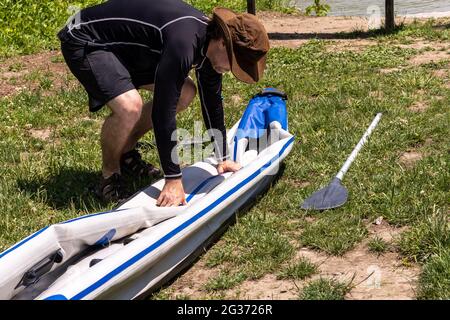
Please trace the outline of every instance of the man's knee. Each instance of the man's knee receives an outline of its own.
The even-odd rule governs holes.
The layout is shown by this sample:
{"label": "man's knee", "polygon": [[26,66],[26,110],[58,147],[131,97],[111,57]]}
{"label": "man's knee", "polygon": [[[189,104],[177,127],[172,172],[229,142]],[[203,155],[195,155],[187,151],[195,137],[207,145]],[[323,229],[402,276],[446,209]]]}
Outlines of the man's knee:
{"label": "man's knee", "polygon": [[197,92],[197,89],[192,79],[190,78],[186,78],[181,93],[178,103],[177,108],[177,112],[179,112],[185,110],[191,103],[195,97]]}
{"label": "man's knee", "polygon": [[143,107],[142,99],[137,91],[133,90],[125,93],[117,97],[109,102],[108,105],[112,111],[114,116],[121,118],[122,120],[134,125],[139,119],[141,115]]}

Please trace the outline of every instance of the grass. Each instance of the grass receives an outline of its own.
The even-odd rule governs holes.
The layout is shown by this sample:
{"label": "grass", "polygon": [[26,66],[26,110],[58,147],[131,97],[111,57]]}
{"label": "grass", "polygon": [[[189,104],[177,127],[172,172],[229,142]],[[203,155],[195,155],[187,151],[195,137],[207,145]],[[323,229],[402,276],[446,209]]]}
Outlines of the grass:
{"label": "grass", "polygon": [[248,279],[257,279],[269,272],[275,271],[281,264],[292,256],[293,252],[293,248],[286,237],[276,230],[282,223],[274,217],[265,217],[258,215],[244,215],[230,231],[228,235],[224,240],[225,243],[221,246],[214,248],[207,254],[206,261],[207,267],[213,267],[221,265],[225,263],[235,270],[239,270],[243,274],[238,278],[242,280]]}
{"label": "grass", "polygon": [[[204,285],[207,297],[218,297],[246,280],[256,280],[267,274],[280,274],[284,277],[307,277],[308,265],[294,260],[295,251],[304,246],[333,255],[343,255],[367,237],[366,223],[382,215],[391,226],[409,226],[394,247],[403,257],[424,266],[417,291],[420,299],[448,299],[449,234],[448,229],[448,198],[450,181],[448,148],[450,141],[448,133],[450,92],[444,79],[434,75],[435,70],[448,67],[448,62],[412,67],[407,61],[420,51],[396,46],[417,35],[436,41],[447,38],[448,30],[427,25],[404,26],[394,35],[377,35],[373,45],[359,52],[351,51],[327,50],[330,41],[312,40],[297,49],[278,48],[271,50],[265,79],[256,85],[239,84],[229,73],[224,76],[224,99],[227,128],[238,120],[251,96],[266,86],[274,86],[286,91],[290,98],[288,102],[290,131],[296,135],[296,142],[278,182],[247,211],[237,216],[237,221],[203,257],[207,267],[221,270]],[[99,134],[106,110],[91,115],[87,110],[87,98],[83,89],[69,80],[59,85],[45,70],[22,76],[39,85],[0,100],[0,251],[5,249],[44,226],[93,212],[111,208],[114,204],[100,205],[87,190],[98,178],[101,164]],[[314,214],[299,210],[299,204],[314,191],[329,182],[377,112],[385,113],[380,124],[344,179],[350,198],[346,205],[335,210]],[[310,283],[302,294],[302,298],[344,298],[347,287],[326,279]],[[178,126],[190,130],[194,121],[201,119],[198,97],[192,106],[178,117]],[[400,159],[402,154],[408,151],[420,152],[423,156],[421,160],[407,167]],[[419,99],[428,106],[423,112],[412,112],[408,108]],[[143,153],[146,160],[158,164],[156,151],[148,150]],[[35,130],[50,130],[50,136],[44,140],[32,135]],[[375,253],[384,250],[380,240],[371,240]],[[8,67],[13,71],[23,71],[25,66],[19,63]],[[396,72],[382,74],[380,69],[399,68]],[[136,188],[145,182],[130,182],[130,187]],[[154,297],[173,297],[162,291]],[[150,133],[143,141],[150,142],[154,136]],[[7,44],[20,48],[20,41]]]}
{"label": "grass", "polygon": [[332,279],[327,279],[321,278],[307,284],[302,290],[300,294],[300,300],[344,300],[346,294],[350,292],[351,288],[350,284],[348,284]]}
{"label": "grass", "polygon": [[303,280],[319,272],[318,266],[311,262],[306,258],[302,258],[292,264],[290,264],[284,269],[283,269],[277,277],[279,279],[284,279]]}
{"label": "grass", "polygon": [[[65,25],[67,20],[80,9],[105,2],[105,0],[79,0],[75,2],[70,0],[62,0],[58,1],[44,0],[37,3],[30,0],[3,0],[0,15],[0,57],[7,57],[17,54],[29,54],[48,49],[57,49],[59,45],[59,41],[56,36],[57,32]],[[211,1],[203,0],[188,0],[186,1],[207,14],[211,13],[213,8],[219,6],[226,7],[238,11],[246,11],[246,1],[234,0],[228,0],[222,1],[215,0]],[[285,12],[291,12],[295,11],[287,0],[263,0],[257,2],[258,10],[275,10]]]}
{"label": "grass", "polygon": [[435,253],[428,261],[425,265],[419,280],[419,286],[418,299],[427,299],[438,300],[436,299],[446,300],[450,300],[450,250],[448,247],[440,252]]}
{"label": "grass", "polygon": [[218,276],[210,279],[205,285],[205,289],[208,291],[217,291],[226,290],[234,287],[246,279],[246,275],[242,273],[238,272],[239,273],[233,273],[228,270],[224,270],[226,271],[221,272]]}
{"label": "grass", "polygon": [[377,236],[373,238],[368,242],[368,248],[370,252],[378,254],[382,254],[386,252],[389,248],[389,244],[386,242],[381,238]]}
{"label": "grass", "polygon": [[415,225],[409,230],[403,233],[399,241],[399,249],[404,256],[415,262],[419,261],[422,262],[426,261],[433,255],[438,252],[443,252],[450,247],[450,224],[448,219],[448,215],[438,211],[435,214],[428,217],[424,220]]}
{"label": "grass", "polygon": [[168,299],[176,300],[191,300],[191,297],[188,295],[183,294],[181,295],[175,295],[173,298],[171,295],[172,292],[168,291],[170,290],[164,291],[165,290],[161,290],[151,295],[150,299],[155,300],[170,300]]}
{"label": "grass", "polygon": [[367,233],[367,231],[359,217],[354,218],[350,217],[344,220],[341,216],[333,215],[328,216],[308,225],[300,237],[300,243],[303,245],[326,252],[333,255],[342,255],[351,249],[364,238]]}

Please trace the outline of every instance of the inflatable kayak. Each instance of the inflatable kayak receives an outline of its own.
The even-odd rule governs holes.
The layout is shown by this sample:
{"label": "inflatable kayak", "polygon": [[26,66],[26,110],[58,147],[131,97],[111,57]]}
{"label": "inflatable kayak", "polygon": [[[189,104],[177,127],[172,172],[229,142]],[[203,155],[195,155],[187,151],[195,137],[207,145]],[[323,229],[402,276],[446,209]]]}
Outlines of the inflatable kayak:
{"label": "inflatable kayak", "polygon": [[205,159],[183,169],[183,183],[186,194],[187,206],[163,208],[156,206],[156,200],[164,184],[164,180],[159,181],[141,191],[114,210],[87,215],[49,226],[31,235],[0,254],[0,299],[57,299],[61,300],[96,299],[132,299],[143,298],[160,287],[192,262],[232,219],[235,212],[241,208],[267,188],[278,172],[282,161],[292,149],[294,138],[288,131],[285,95],[273,89],[266,89],[251,100],[241,119],[226,134],[231,157],[242,165],[242,169],[234,173],[218,174],[214,157]]}

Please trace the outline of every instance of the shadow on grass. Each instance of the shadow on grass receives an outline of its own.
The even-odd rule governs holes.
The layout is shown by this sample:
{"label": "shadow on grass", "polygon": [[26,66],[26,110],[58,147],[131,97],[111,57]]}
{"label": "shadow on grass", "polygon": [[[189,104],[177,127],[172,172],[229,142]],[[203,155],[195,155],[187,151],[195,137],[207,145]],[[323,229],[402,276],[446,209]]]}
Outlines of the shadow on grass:
{"label": "shadow on grass", "polygon": [[363,39],[380,37],[388,35],[394,35],[400,32],[405,29],[405,26],[402,24],[395,27],[392,31],[387,31],[385,28],[366,31],[356,31],[348,32],[328,33],[324,32],[316,33],[296,33],[298,32],[282,33],[276,32],[272,33],[268,33],[270,40],[300,40],[321,39],[328,40],[351,39]]}
{"label": "shadow on grass", "polygon": [[[89,212],[95,211],[107,206],[117,205],[117,203],[107,203],[99,199],[94,193],[95,188],[100,178],[100,172],[96,172],[74,168],[62,168],[59,172],[46,178],[26,179],[20,179],[16,181],[19,189],[31,195],[32,198],[38,198],[37,201],[41,201],[56,209],[74,209]],[[139,179],[125,178],[126,188],[133,194],[153,183],[156,179],[145,178]]]}
{"label": "shadow on grass", "polygon": [[99,173],[75,168],[63,168],[57,173],[46,178],[26,179],[20,179],[16,181],[19,189],[31,195],[32,198],[38,198],[37,200],[43,202],[56,209],[72,209],[89,211],[98,209],[102,205],[91,190],[99,180]]}
{"label": "shadow on grass", "polygon": [[433,26],[433,29],[442,30],[450,29],[450,23],[444,23],[446,24],[436,25],[438,26]]}

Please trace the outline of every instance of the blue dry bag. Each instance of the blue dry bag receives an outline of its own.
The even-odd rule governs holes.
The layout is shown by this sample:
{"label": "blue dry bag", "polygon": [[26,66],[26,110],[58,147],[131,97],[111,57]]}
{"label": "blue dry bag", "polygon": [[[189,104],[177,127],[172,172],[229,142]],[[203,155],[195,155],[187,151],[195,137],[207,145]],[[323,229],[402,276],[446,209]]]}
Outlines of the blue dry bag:
{"label": "blue dry bag", "polygon": [[239,140],[243,138],[251,138],[256,139],[260,138],[269,127],[271,122],[275,121],[279,122],[284,130],[288,130],[288,126],[286,104],[287,96],[285,93],[273,88],[266,88],[251,99],[243,115],[239,125],[235,139]]}

